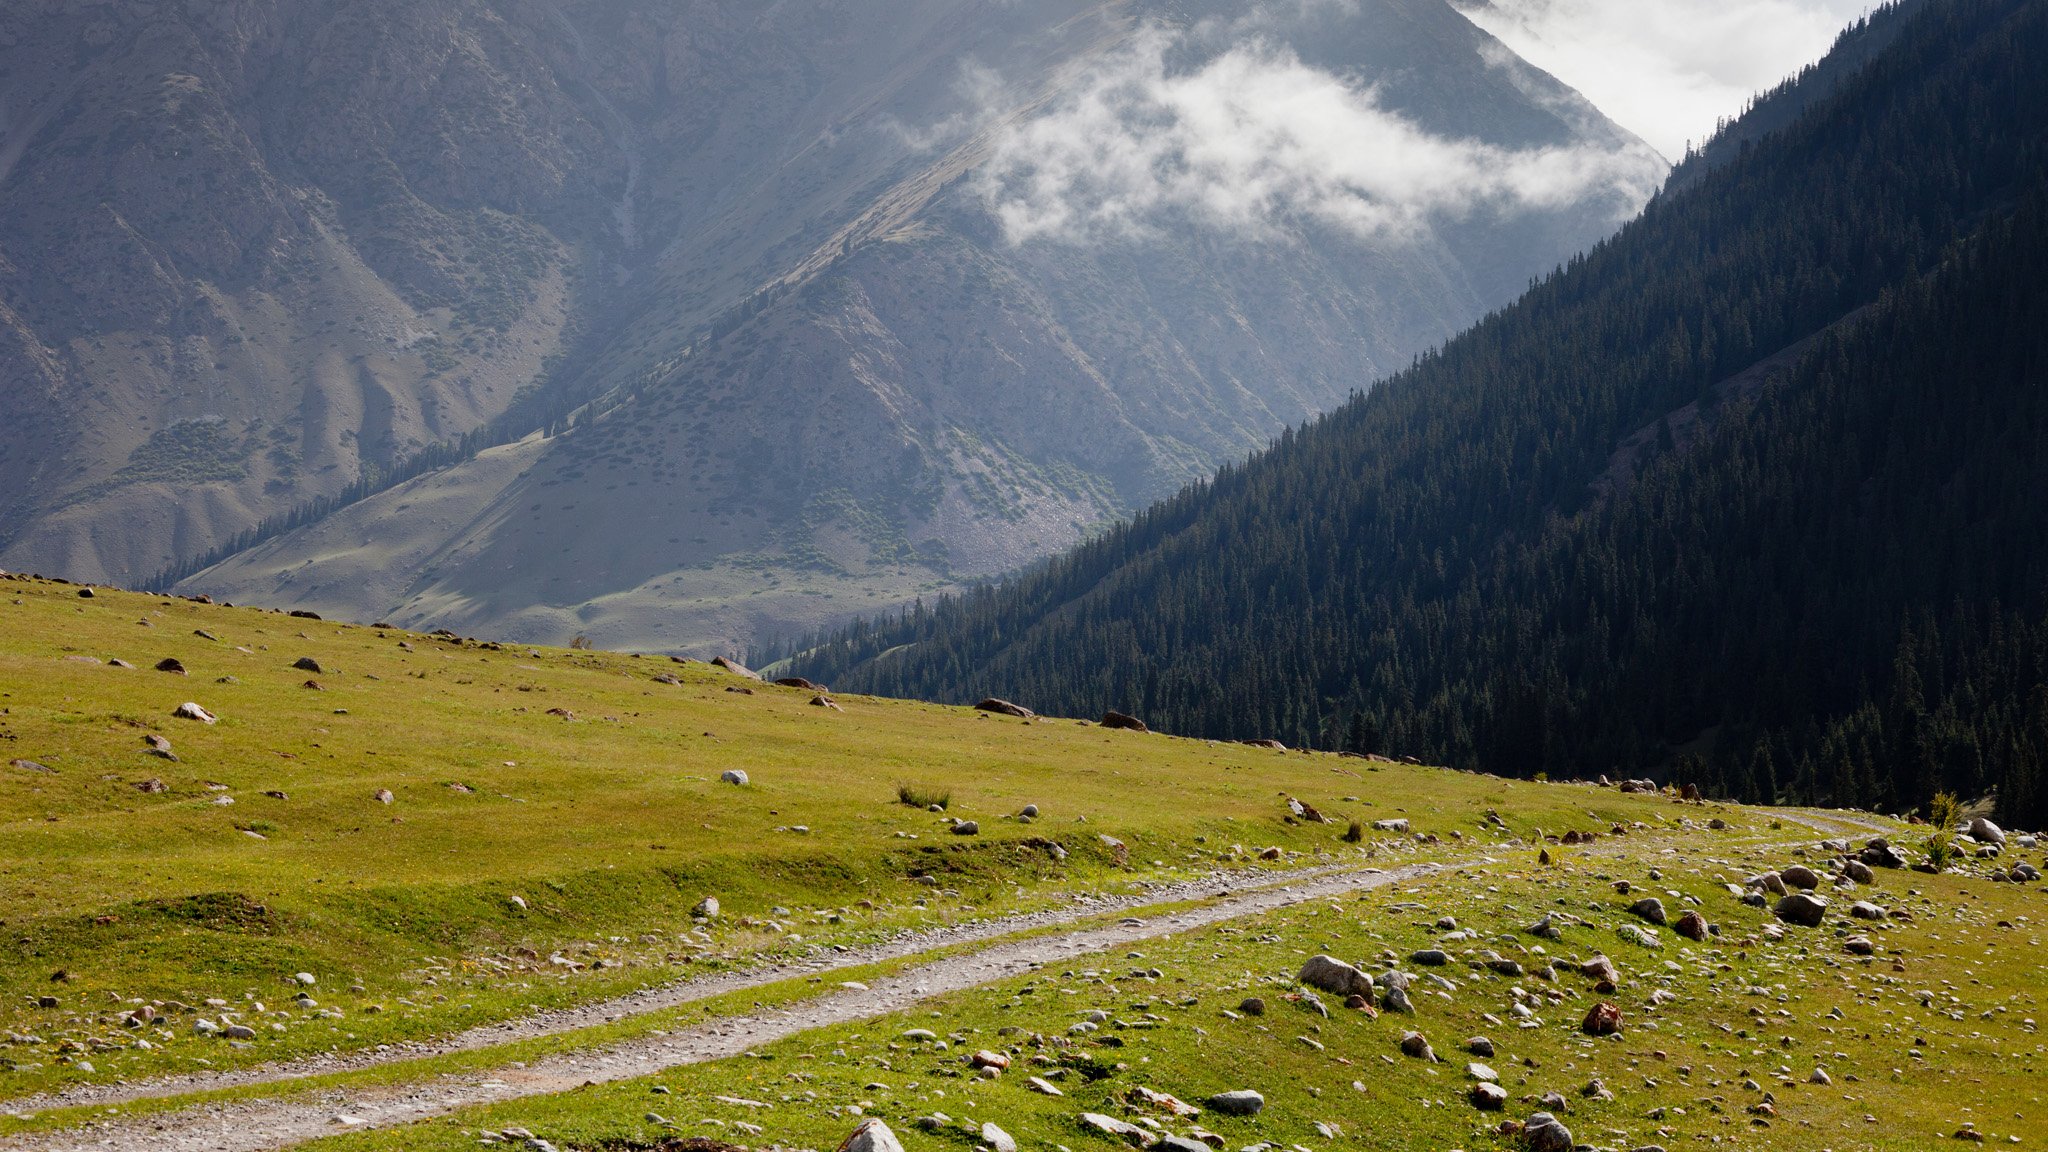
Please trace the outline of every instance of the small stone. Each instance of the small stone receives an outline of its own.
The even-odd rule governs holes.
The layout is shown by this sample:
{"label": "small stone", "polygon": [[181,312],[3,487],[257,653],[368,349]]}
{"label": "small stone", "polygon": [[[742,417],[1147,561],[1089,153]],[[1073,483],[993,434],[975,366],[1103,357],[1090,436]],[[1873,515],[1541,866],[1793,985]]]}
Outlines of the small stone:
{"label": "small stone", "polygon": [[1483,1081],[1474,1084],[1470,1089],[1469,1097],[1473,1105],[1481,1111],[1503,1111],[1508,1099],[1508,1091],[1498,1084],[1491,1081]]}
{"label": "small stone", "polygon": [[978,822],[970,820],[956,820],[951,826],[950,830],[953,834],[963,836],[974,836],[979,834],[979,827]]}
{"label": "small stone", "polygon": [[1696,941],[1705,941],[1709,934],[1709,926],[1704,917],[1697,910],[1687,909],[1674,924],[1673,929],[1679,936]]}
{"label": "small stone", "polygon": [[1409,1031],[1404,1033],[1400,1041],[1400,1048],[1405,1055],[1432,1063],[1436,1062],[1436,1056],[1426,1038],[1418,1032]]}
{"label": "small stone", "polygon": [[750,778],[744,770],[730,769],[723,772],[720,778],[722,783],[738,786],[745,786],[749,784]]}
{"label": "small stone", "polygon": [[172,714],[178,718],[196,721],[209,725],[217,724],[217,717],[195,702],[187,702],[178,706]]}
{"label": "small stone", "polygon": [[1491,1066],[1478,1062],[1468,1062],[1466,1072],[1470,1078],[1480,1081],[1496,1081],[1500,1078],[1497,1073]]}
{"label": "small stone", "polygon": [[1532,1116],[1525,1126],[1523,1139],[1530,1152],[1571,1152],[1576,1145],[1572,1135],[1550,1112],[1538,1112]]}
{"label": "small stone", "polygon": [[1654,897],[1640,899],[1629,907],[1630,913],[1651,923],[1661,925],[1667,923],[1666,912],[1661,900]]}
{"label": "small stone", "polygon": [[1495,1056],[1496,1052],[1494,1044],[1488,1037],[1476,1036],[1465,1041],[1465,1049],[1468,1053],[1485,1058],[1491,1058]]}
{"label": "small stone", "polygon": [[864,1121],[839,1147],[838,1152],[904,1152],[902,1145],[891,1129],[881,1119],[871,1118]]}
{"label": "small stone", "polygon": [[1411,954],[1410,961],[1418,965],[1435,967],[1447,965],[1450,961],[1448,954],[1440,950],[1432,949],[1425,949]]}
{"label": "small stone", "polygon": [[1590,1009],[1582,1022],[1582,1031],[1589,1036],[1601,1037],[1618,1034],[1621,1030],[1622,1021],[1619,1007],[1609,1002],[1600,1002]]}
{"label": "small stone", "polygon": [[1257,997],[1248,997],[1240,1003],[1238,1010],[1247,1016],[1260,1017],[1264,1015],[1266,1010],[1266,1005],[1264,999]]}
{"label": "small stone", "polygon": [[1370,995],[1375,991],[1373,978],[1352,965],[1325,954],[1312,957],[1304,963],[1296,979],[1304,985],[1342,996],[1355,994]]}
{"label": "small stone", "polygon": [[992,1152],[1017,1152],[1018,1146],[1014,1138],[994,1123],[986,1122],[981,1125],[980,1134],[981,1141],[990,1148]]}
{"label": "small stone", "polygon": [[720,913],[720,904],[715,896],[707,896],[694,906],[691,914],[709,919],[716,919]]}
{"label": "small stone", "polygon": [[187,670],[180,660],[168,657],[161,660],[154,665],[155,670],[162,672],[179,675],[187,675]]}

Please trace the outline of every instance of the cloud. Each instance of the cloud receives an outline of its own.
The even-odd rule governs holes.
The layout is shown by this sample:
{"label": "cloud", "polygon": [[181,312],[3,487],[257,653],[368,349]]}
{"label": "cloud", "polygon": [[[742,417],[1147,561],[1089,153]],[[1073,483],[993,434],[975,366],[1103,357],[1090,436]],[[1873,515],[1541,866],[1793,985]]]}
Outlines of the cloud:
{"label": "cloud", "polygon": [[1771,87],[1824,54],[1839,31],[1874,5],[1870,0],[1452,0],[1463,13],[1526,60],[1579,91],[1607,115],[1674,159],[1712,134],[1719,119],[1736,115],[1750,96]]}
{"label": "cloud", "polygon": [[1108,238],[1143,238],[1184,223],[1269,239],[1310,221],[1377,243],[1414,238],[1441,220],[1556,207],[1598,196],[1612,201],[1617,221],[1638,209],[1663,177],[1662,165],[1642,152],[1578,148],[1518,150],[1433,135],[1380,104],[1375,90],[1305,64],[1290,49],[1258,41],[1238,45],[1183,71],[1168,66],[1180,42],[1151,29],[1066,83],[1050,106],[991,131],[991,158],[976,172],[976,187],[1014,244],[1045,238],[1079,242]]}

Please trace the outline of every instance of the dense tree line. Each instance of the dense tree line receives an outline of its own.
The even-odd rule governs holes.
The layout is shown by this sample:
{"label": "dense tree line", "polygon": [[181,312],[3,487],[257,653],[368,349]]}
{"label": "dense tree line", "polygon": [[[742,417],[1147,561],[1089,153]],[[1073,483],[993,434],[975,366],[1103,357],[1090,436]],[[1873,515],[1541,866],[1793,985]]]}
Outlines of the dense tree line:
{"label": "dense tree line", "polygon": [[2048,0],[1947,0],[1877,17],[1905,21],[1887,48],[1792,120],[1652,203],[1636,222],[1444,348],[1258,456],[1013,581],[811,642],[798,666],[845,689],[960,700],[991,692],[1067,715],[1118,707],[1183,734],[1408,753],[1503,773],[1680,775],[1736,797],[1911,808],[1938,789],[1997,790],[2008,818],[2041,825],[2048,811],[2048,397]]}

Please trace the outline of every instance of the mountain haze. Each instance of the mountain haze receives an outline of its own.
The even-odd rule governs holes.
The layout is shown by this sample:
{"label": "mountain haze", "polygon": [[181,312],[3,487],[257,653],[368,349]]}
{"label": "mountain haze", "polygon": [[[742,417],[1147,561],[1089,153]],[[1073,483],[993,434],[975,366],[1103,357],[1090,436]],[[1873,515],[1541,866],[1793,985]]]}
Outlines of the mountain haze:
{"label": "mountain haze", "polygon": [[[1663,161],[1554,80],[1521,64],[1440,0],[1333,3],[785,3],[750,12],[625,0],[271,5],[136,3],[21,11],[7,24],[9,172],[0,181],[12,376],[25,380],[8,450],[41,468],[11,473],[2,564],[138,583],[165,569],[191,591],[510,636],[703,651],[885,606],[1040,557],[1232,460],[1457,331],[1626,217],[1663,175]],[[146,276],[93,279],[94,270],[147,258]],[[93,81],[74,90],[54,63],[69,54]],[[77,444],[61,466],[37,444]]]}

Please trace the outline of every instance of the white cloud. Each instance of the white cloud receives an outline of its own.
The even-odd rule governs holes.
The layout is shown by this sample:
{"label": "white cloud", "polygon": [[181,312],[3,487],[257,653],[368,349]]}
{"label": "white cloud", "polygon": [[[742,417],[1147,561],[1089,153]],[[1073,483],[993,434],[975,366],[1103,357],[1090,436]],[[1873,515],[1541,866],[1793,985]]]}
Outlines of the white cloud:
{"label": "white cloud", "polygon": [[1572,148],[1515,150],[1433,135],[1379,104],[1375,91],[1306,65],[1291,50],[1254,41],[1230,49],[1189,70],[1175,72],[1166,63],[1177,41],[1155,29],[1066,82],[1050,107],[992,130],[991,158],[977,173],[977,187],[1012,240],[1142,237],[1179,222],[1268,237],[1284,234],[1288,224],[1314,221],[1371,241],[1397,241],[1421,233],[1440,220],[1561,205],[1596,197],[1611,201],[1617,221],[1634,212],[1662,180],[1663,166],[1641,152]]}
{"label": "white cloud", "polygon": [[1453,0],[1460,10],[1526,60],[1582,93],[1613,120],[1634,132],[1672,159],[1712,134],[1719,119],[1735,116],[1750,96],[1771,87],[1824,54],[1839,31],[1874,5],[1870,0]]}

